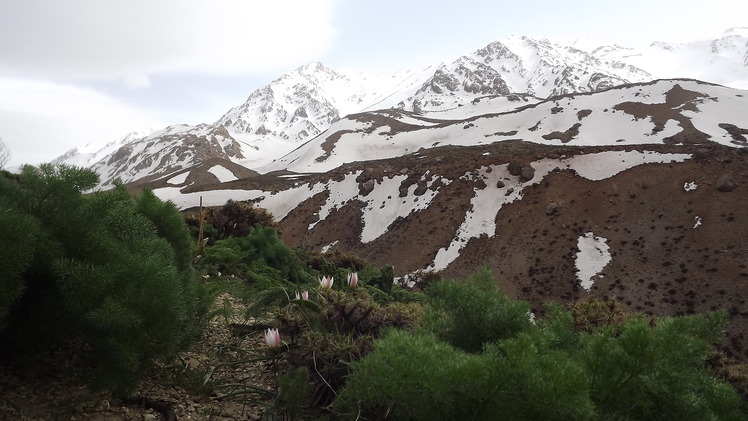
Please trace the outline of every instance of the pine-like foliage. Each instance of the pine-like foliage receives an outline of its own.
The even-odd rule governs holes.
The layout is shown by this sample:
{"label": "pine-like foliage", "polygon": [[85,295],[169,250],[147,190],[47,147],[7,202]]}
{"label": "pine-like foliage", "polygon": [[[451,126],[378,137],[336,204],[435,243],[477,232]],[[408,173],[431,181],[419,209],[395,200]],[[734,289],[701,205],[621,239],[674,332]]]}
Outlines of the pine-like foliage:
{"label": "pine-like foliage", "polygon": [[464,285],[442,281],[428,289],[431,297],[427,330],[412,332],[393,330],[376,342],[372,353],[351,365],[352,372],[333,407],[339,419],[375,420],[384,419],[432,420],[436,419],[517,420],[745,420],[745,404],[731,387],[708,369],[706,360],[712,345],[721,340],[727,319],[724,312],[675,318],[649,319],[639,316],[601,321],[591,330],[577,328],[578,313],[573,315],[557,306],[550,306],[548,316],[539,319],[535,325],[527,322],[526,303],[517,304],[488,287],[489,275],[485,270]]}
{"label": "pine-like foliage", "polygon": [[26,356],[71,339],[83,340],[90,351],[89,360],[95,371],[93,380],[98,385],[120,394],[128,393],[155,360],[173,355],[184,347],[200,330],[211,300],[191,267],[192,243],[187,228],[174,205],[162,202],[149,191],[134,199],[121,184],[111,191],[82,194],[96,184],[97,175],[88,170],[64,166],[44,165],[38,168],[25,166],[19,181],[0,180],[0,209],[7,208],[0,218],[16,221],[11,229],[2,224],[5,235],[3,259],[12,263],[3,269],[2,286],[0,290],[0,321],[5,314],[6,327],[0,333],[3,343],[11,354]]}
{"label": "pine-like foliage", "polygon": [[274,228],[256,224],[246,237],[232,237],[218,241],[213,245],[205,248],[200,263],[207,271],[213,273],[217,272],[252,277],[250,272],[254,262],[261,262],[265,265],[278,271],[281,279],[288,280],[294,283],[301,283],[311,279],[304,266],[291,249],[281,242]]}
{"label": "pine-like foliage", "polygon": [[481,268],[465,283],[448,280],[444,280],[436,283],[427,290],[430,305],[425,316],[425,322],[436,335],[458,348],[470,352],[480,352],[484,344],[511,337],[529,328],[531,324],[529,317],[530,309],[526,302],[511,300],[495,287],[495,282],[489,269]]}
{"label": "pine-like foliage", "polygon": [[20,298],[25,288],[22,276],[31,263],[34,256],[34,251],[40,238],[41,232],[38,221],[31,217],[22,214],[4,204],[0,204],[0,248],[0,331],[4,326],[4,322],[14,302]]}

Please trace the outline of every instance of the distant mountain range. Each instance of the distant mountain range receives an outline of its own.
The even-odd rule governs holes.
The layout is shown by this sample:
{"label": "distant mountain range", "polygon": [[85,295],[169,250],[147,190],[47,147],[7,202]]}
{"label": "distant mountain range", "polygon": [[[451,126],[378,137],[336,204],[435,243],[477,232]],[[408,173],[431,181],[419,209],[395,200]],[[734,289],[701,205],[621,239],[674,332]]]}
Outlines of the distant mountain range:
{"label": "distant mountain range", "polygon": [[147,133],[134,133],[97,151],[71,150],[55,161],[91,167],[99,173],[104,188],[118,178],[126,183],[148,180],[162,174],[175,172],[214,158],[226,159],[252,170],[263,172],[276,167],[272,162],[321,133],[347,115],[384,109],[391,109],[439,118],[450,111],[476,103],[480,112],[500,112],[562,94],[595,92],[626,83],[646,82],[657,78],[688,77],[738,88],[748,88],[748,28],[732,28],[713,41],[684,44],[653,43],[647,48],[635,49],[612,45],[599,46],[590,40],[563,42],[523,37],[512,37],[495,42],[450,62],[437,64],[418,70],[376,75],[335,71],[316,61],[288,73],[250,94],[245,102],[229,110],[214,123],[194,126],[176,125]]}

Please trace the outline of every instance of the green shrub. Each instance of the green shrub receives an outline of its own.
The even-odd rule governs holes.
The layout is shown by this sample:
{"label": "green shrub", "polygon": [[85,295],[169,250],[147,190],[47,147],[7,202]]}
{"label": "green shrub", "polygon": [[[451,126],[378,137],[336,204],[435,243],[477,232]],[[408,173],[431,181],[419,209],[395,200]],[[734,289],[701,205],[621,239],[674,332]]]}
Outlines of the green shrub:
{"label": "green shrub", "polygon": [[346,384],[333,406],[338,416],[351,419],[440,419],[585,420],[745,420],[746,407],[735,390],[708,369],[707,358],[713,345],[722,339],[726,318],[724,313],[654,320],[621,312],[609,303],[587,303],[584,318],[557,305],[548,305],[547,315],[531,325],[527,319],[526,304],[513,303],[493,289],[490,274],[483,270],[464,285],[445,280],[432,286],[426,320],[429,329],[414,333],[393,329],[383,338],[375,342],[373,352],[352,364]]}
{"label": "green shrub", "polygon": [[206,273],[213,276],[224,275],[230,275],[241,276],[245,274],[249,268],[245,262],[248,255],[247,251],[241,249],[239,242],[230,240],[221,240],[211,246],[205,247],[199,260],[200,267],[204,269]]}
{"label": "green shrub", "polygon": [[487,372],[474,369],[477,357],[458,350],[428,334],[412,334],[394,329],[384,338],[376,342],[374,351],[367,357],[352,365],[353,375],[349,377],[346,386],[334,404],[334,410],[342,417],[353,419],[359,416],[363,419],[385,419],[388,415],[394,419],[419,420],[473,419],[470,408],[476,408],[480,398],[473,393],[486,381]]}
{"label": "green shrub", "polygon": [[378,276],[372,277],[367,283],[374,287],[375,287],[387,294],[391,294],[392,292],[394,281],[394,267],[391,265],[385,265],[381,270]]}
{"label": "green shrub", "polygon": [[4,328],[6,317],[15,303],[22,295],[26,287],[23,277],[24,273],[32,262],[37,244],[41,238],[41,230],[37,220],[29,216],[20,214],[15,210],[0,205],[0,250],[0,331]]}
{"label": "green shrub", "polygon": [[260,261],[263,265],[279,271],[281,278],[296,283],[308,281],[312,278],[292,250],[281,242],[274,228],[261,226],[257,223],[245,237],[232,237],[217,241],[203,250],[199,265],[210,274],[231,274],[245,276],[252,266],[256,272],[257,266],[252,263]]}
{"label": "green shrub", "polygon": [[351,253],[347,253],[337,249],[322,253],[310,253],[306,260],[309,267],[327,275],[334,275],[325,271],[330,268],[337,268],[356,272],[362,270],[371,264],[364,259]]}
{"label": "green shrub", "polygon": [[[162,202],[148,191],[134,200],[121,184],[112,190],[85,195],[81,192],[94,186],[98,177],[92,171],[64,166],[44,165],[38,168],[25,166],[19,181],[0,180],[0,197],[5,197],[4,205],[13,209],[3,217],[17,217],[18,212],[26,216],[20,236],[9,233],[15,249],[6,251],[23,264],[16,264],[14,279],[22,285],[22,293],[7,310],[6,327],[0,334],[3,344],[11,354],[32,358],[35,353],[73,339],[81,340],[87,345],[80,350],[90,350],[85,359],[94,369],[93,383],[119,394],[126,394],[134,388],[141,377],[157,359],[170,357],[183,348],[195,337],[203,325],[212,298],[199,282],[191,264],[193,247],[187,228],[174,205]],[[38,230],[38,241],[27,241]]]}
{"label": "green shrub", "polygon": [[295,419],[301,414],[305,400],[309,394],[309,383],[308,385],[309,374],[306,367],[300,367],[289,372],[289,373],[279,376],[278,381],[279,390],[275,404],[276,410],[280,410],[291,419]]}
{"label": "green shrub", "polygon": [[352,364],[353,373],[333,408],[346,418],[381,419],[386,414],[395,419],[420,420],[445,420],[462,419],[485,420],[501,419],[524,420],[548,420],[589,419],[592,415],[592,405],[587,395],[584,372],[564,353],[547,353],[532,346],[535,339],[528,337],[506,341],[501,347],[488,346],[485,353],[479,354],[466,353],[451,346],[426,333],[415,334],[393,330],[383,339],[376,342],[374,351],[365,358]]}
{"label": "green shrub", "polygon": [[741,405],[738,395],[728,384],[715,378],[706,368],[706,361],[712,344],[721,340],[723,327],[726,322],[725,313],[719,312],[703,316],[693,316],[659,319],[654,327],[644,318],[634,318],[622,324],[620,333],[613,327],[596,334],[584,335],[580,355],[590,378],[590,388],[595,391],[592,395],[602,417],[613,416],[634,419],[662,419],[685,420],[718,419],[741,419],[737,410]]}
{"label": "green shrub", "polygon": [[[287,305],[274,312],[276,324],[293,345],[285,356],[293,367],[307,367],[310,373],[317,373],[311,380],[313,395],[310,399],[314,406],[325,406],[333,400],[337,391],[342,387],[349,372],[349,363],[369,354],[375,340],[381,335],[383,330],[392,328],[413,329],[417,327],[422,314],[422,305],[418,303],[406,303],[391,301],[384,303],[377,302],[366,288],[360,284],[354,288],[326,289],[310,290],[309,301],[300,300],[286,301]],[[279,294],[268,292],[274,289],[269,288],[258,295],[262,301]],[[293,296],[293,290],[288,290],[288,294]]]}
{"label": "green shrub", "polygon": [[439,337],[456,347],[469,352],[479,352],[484,344],[513,337],[531,326],[529,305],[525,302],[511,300],[495,287],[495,282],[488,268],[483,268],[477,272],[465,283],[448,280],[438,281],[428,288],[427,293],[429,305],[424,321],[428,328]]}
{"label": "green shrub", "polygon": [[276,226],[272,215],[265,209],[256,207],[250,203],[240,202],[229,200],[225,205],[218,207],[212,207],[207,209],[206,214],[206,223],[215,229],[215,238],[210,239],[215,241],[232,237],[246,237],[256,225],[275,228]]}

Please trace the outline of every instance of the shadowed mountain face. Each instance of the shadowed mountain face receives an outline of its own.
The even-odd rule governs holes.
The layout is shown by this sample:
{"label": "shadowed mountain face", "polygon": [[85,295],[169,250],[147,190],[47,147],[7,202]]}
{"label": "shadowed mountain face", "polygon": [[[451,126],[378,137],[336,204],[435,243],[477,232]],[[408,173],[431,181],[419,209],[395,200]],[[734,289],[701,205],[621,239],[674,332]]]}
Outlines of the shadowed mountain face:
{"label": "shadowed mountain face", "polygon": [[207,205],[222,205],[227,199],[248,200],[271,211],[279,222],[282,239],[291,246],[320,250],[339,249],[352,252],[380,265],[393,264],[399,277],[423,270],[440,270],[448,277],[464,278],[480,265],[488,265],[499,280],[499,286],[511,296],[530,301],[536,313],[547,300],[574,301],[589,295],[616,298],[633,309],[657,315],[672,315],[726,309],[730,316],[728,352],[748,361],[748,190],[748,141],[748,97],[746,92],[689,80],[665,80],[624,86],[597,93],[566,95],[528,104],[518,98],[518,107],[507,110],[507,97],[487,97],[455,111],[422,115],[400,110],[384,110],[351,115],[333,124],[327,131],[276,161],[273,173],[241,175],[233,162],[219,160],[147,183],[158,195],[186,209],[197,205],[201,196]]}

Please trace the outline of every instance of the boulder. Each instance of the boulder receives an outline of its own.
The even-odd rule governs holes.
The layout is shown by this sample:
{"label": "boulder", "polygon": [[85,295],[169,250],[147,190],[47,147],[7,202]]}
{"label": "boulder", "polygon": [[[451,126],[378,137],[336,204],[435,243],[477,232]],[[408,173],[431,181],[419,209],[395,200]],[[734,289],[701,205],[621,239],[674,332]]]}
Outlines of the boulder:
{"label": "boulder", "polygon": [[521,168],[519,176],[520,176],[520,180],[524,182],[532,180],[534,176],[535,171],[533,167],[529,165],[521,167]]}
{"label": "boulder", "polygon": [[357,176],[356,181],[360,183],[368,180],[372,178],[374,171],[374,169],[370,167],[363,169],[362,173]]}
{"label": "boulder", "polygon": [[368,194],[372,192],[375,186],[375,180],[373,179],[369,179],[359,185],[359,194],[363,196],[367,196]]}
{"label": "boulder", "polygon": [[735,189],[736,184],[733,178],[732,174],[726,173],[718,178],[715,186],[718,191],[723,192],[729,192]]}
{"label": "boulder", "polygon": [[508,164],[507,169],[510,174],[514,176],[519,176],[521,173],[522,166],[520,163],[512,162]]}

